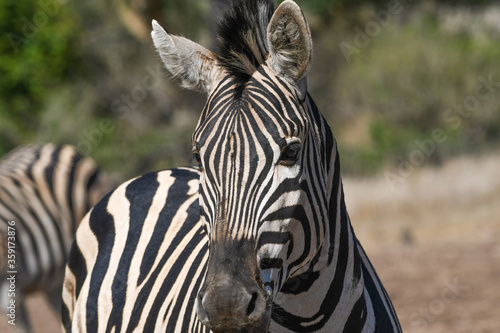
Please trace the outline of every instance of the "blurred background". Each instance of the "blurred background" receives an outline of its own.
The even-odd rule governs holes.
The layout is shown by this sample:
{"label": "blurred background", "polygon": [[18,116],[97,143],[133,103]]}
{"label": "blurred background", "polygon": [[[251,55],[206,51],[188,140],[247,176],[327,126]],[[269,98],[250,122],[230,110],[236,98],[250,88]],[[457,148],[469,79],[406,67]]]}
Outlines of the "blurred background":
{"label": "blurred background", "polygon": [[[295,0],[303,9],[311,27],[314,44],[314,60],[309,77],[309,91],[331,126],[339,144],[347,204],[355,230],[373,261],[392,298],[406,332],[500,332],[500,320],[492,313],[500,304],[500,292],[495,283],[500,277],[500,151],[500,1],[324,0]],[[119,182],[153,170],[191,164],[191,136],[206,96],[180,89],[169,80],[152,45],[149,22],[154,18],[170,32],[188,37],[214,51],[216,22],[231,0],[111,0],[107,1],[29,0],[1,0],[0,8],[0,156],[20,144],[32,142],[69,143],[75,145],[81,154],[93,157],[103,169]],[[55,328],[42,328],[41,332],[50,332]]]}

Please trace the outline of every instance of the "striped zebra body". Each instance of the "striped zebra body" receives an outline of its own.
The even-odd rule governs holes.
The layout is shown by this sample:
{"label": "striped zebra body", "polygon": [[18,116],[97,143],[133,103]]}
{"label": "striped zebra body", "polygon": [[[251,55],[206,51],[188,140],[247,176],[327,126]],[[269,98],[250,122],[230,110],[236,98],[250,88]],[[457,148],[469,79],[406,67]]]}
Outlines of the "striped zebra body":
{"label": "striped zebra body", "polygon": [[[98,170],[93,159],[80,157],[73,146],[56,147],[53,143],[44,145],[28,145],[20,147],[5,156],[0,162],[0,253],[0,301],[3,312],[15,300],[15,307],[16,326],[27,331],[31,329],[24,306],[24,295],[37,291],[45,292],[54,306],[60,305],[60,296],[67,257],[78,223],[90,208],[94,204],[105,194],[107,183]],[[15,275],[15,292],[9,292],[10,282],[7,278]]]}
{"label": "striped zebra body", "polygon": [[78,232],[67,269],[63,295],[65,305],[63,321],[68,332],[216,332],[400,332],[401,328],[389,297],[354,234],[345,206],[336,141],[329,127],[307,92],[306,77],[312,57],[312,44],[308,24],[296,3],[286,0],[275,11],[272,2],[264,0],[238,2],[221,23],[219,30],[220,50],[217,55],[186,39],[168,34],[157,23],[153,23],[153,40],[166,67],[185,87],[207,92],[208,100],[193,135],[193,154],[199,165],[199,170],[177,169],[150,174],[125,183],[98,205],[84,220]]}
{"label": "striped zebra body", "polygon": [[67,332],[124,332],[128,331],[145,332],[208,332],[197,319],[194,304],[198,290],[203,278],[208,257],[207,238],[200,221],[198,200],[199,172],[189,167],[151,173],[137,178],[123,184],[97,204],[82,221],[76,235],[76,239],[68,264],[63,294],[63,321]]}

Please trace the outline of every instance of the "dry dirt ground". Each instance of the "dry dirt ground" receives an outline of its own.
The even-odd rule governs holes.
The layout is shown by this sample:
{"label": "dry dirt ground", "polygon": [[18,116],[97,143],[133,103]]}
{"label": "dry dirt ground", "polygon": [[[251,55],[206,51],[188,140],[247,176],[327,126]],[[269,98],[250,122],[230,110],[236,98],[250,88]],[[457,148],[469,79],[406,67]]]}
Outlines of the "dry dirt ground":
{"label": "dry dirt ground", "polygon": [[[344,179],[346,201],[352,222],[358,237],[364,246],[388,292],[399,316],[404,332],[413,333],[455,332],[460,333],[500,333],[500,198],[500,154],[476,158],[464,158],[448,162],[439,169],[419,168],[394,182],[388,181],[386,176],[398,175],[397,169],[376,179]],[[60,332],[57,317],[39,294],[28,300],[35,332],[41,333]],[[5,316],[0,322],[0,332],[14,333]]]}
{"label": "dry dirt ground", "polygon": [[348,208],[353,225],[358,237],[368,253],[394,304],[404,331],[409,333],[468,332],[486,333],[500,332],[500,201],[500,154],[473,158],[462,158],[447,163],[438,169],[421,168],[394,183],[394,175],[401,175],[395,170],[376,179],[344,179],[344,186]]}

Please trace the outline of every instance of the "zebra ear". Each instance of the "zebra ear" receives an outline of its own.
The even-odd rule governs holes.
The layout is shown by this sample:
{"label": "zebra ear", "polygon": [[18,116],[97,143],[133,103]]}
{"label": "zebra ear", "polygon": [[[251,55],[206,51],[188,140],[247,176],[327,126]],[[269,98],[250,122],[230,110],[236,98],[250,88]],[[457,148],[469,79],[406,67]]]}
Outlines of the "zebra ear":
{"label": "zebra ear", "polygon": [[151,33],[154,44],[165,66],[174,78],[178,78],[181,82],[181,86],[188,89],[209,93],[215,85],[219,68],[216,64],[216,58],[215,54],[196,43],[188,39],[167,33],[158,23],[155,19],[152,22],[153,29]]}
{"label": "zebra ear", "polygon": [[270,48],[270,53],[269,66],[278,74],[296,83],[305,77],[309,69],[312,58],[312,40],[310,30],[307,22],[299,6],[294,2],[290,0],[285,0],[275,11],[269,23],[267,31]]}

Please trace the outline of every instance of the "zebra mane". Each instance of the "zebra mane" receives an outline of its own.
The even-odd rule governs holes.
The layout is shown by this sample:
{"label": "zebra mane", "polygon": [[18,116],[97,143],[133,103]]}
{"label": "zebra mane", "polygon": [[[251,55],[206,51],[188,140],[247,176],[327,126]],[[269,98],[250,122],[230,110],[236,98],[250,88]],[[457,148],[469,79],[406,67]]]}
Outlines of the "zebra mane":
{"label": "zebra mane", "polygon": [[237,85],[237,91],[241,91],[244,85],[250,78],[260,65],[264,63],[269,53],[269,48],[267,38],[267,27],[275,9],[274,0],[236,0],[233,4],[231,8],[227,11],[218,25],[218,60],[221,66],[225,68],[235,78]]}

